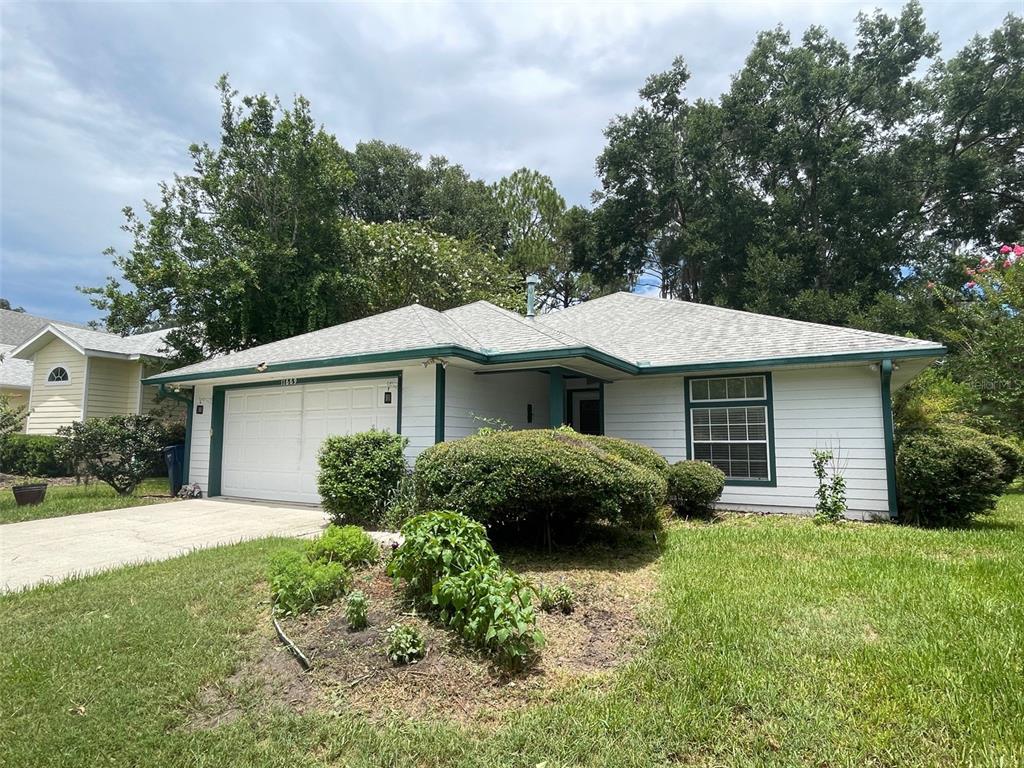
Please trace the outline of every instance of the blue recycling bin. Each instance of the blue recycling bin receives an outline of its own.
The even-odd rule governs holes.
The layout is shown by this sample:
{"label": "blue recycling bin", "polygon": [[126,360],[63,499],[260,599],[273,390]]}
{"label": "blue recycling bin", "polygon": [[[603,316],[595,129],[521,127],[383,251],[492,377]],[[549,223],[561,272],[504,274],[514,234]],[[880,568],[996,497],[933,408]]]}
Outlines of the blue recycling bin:
{"label": "blue recycling bin", "polygon": [[183,485],[184,457],[184,444],[175,445],[165,447],[161,450],[167,466],[170,491],[172,496],[176,496]]}

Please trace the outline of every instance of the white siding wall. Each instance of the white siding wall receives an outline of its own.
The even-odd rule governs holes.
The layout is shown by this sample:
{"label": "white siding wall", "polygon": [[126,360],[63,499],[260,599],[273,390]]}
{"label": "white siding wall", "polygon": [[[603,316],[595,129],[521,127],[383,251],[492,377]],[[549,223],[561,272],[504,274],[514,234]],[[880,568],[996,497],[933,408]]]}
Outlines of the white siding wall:
{"label": "white siding wall", "polygon": [[627,379],[606,384],[604,388],[605,402],[605,433],[610,436],[619,437],[650,446],[674,463],[686,458],[685,404],[684,400],[683,377],[679,376]]}
{"label": "white siding wall", "polygon": [[203,491],[205,497],[208,493],[209,463],[213,402],[213,390],[212,385],[202,384],[195,387],[193,396],[194,400],[193,407],[203,405],[203,414],[193,413],[191,447],[189,462],[189,483],[199,483]]}
{"label": "white siding wall", "polygon": [[139,385],[141,374],[141,364],[134,362],[104,358],[90,358],[89,363],[88,387],[86,399],[86,418],[104,417],[137,413],[139,404]]}
{"label": "white siding wall", "polygon": [[[445,441],[456,440],[476,433],[480,428],[488,425],[477,417],[503,420],[515,429],[544,428],[549,426],[548,412],[549,380],[545,373],[529,372],[476,375],[470,370],[449,365],[446,371]],[[527,423],[527,404],[533,404],[533,423]]]}
{"label": "white siding wall", "polygon": [[[82,419],[83,394],[86,376],[86,358],[62,341],[54,340],[36,353],[34,357],[34,367],[29,416],[26,431],[30,434],[54,434],[59,427]],[[65,367],[70,375],[70,384],[47,384],[46,380],[50,371],[57,365]]]}
{"label": "white siding wall", "polygon": [[435,400],[435,372],[433,364],[425,368],[421,364],[402,368],[402,406],[401,425],[402,433],[409,441],[406,451],[406,458],[410,465],[422,451],[434,444],[435,424],[434,416]]}
{"label": "white siding wall", "polygon": [[[830,448],[840,455],[841,471],[847,482],[847,500],[852,516],[887,515],[887,487],[879,375],[865,365],[858,366],[779,370],[773,372],[773,391],[777,487],[727,486],[720,502],[720,507],[760,511],[812,512],[816,483],[811,466],[811,451],[815,448]],[[606,385],[605,433],[650,445],[672,462],[686,458],[686,431],[682,376],[627,380]]]}

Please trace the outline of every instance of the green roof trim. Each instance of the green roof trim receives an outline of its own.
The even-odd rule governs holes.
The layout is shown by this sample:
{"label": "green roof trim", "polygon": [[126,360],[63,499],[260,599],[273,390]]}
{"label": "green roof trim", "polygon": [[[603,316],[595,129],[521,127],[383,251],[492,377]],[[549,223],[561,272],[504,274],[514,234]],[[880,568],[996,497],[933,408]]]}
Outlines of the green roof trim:
{"label": "green roof trim", "polygon": [[[830,354],[726,361],[688,365],[639,366],[587,346],[508,353],[485,354],[461,347],[448,345],[271,364],[261,373],[272,374],[287,371],[393,362],[434,357],[454,357],[484,365],[496,365],[545,361],[572,358],[580,358],[633,375],[657,375],[785,366],[843,362],[891,360],[944,356],[947,351],[946,347],[938,346],[929,348]],[[144,379],[143,384],[156,385],[234,377],[256,373],[254,366],[176,376],[172,373]]]}

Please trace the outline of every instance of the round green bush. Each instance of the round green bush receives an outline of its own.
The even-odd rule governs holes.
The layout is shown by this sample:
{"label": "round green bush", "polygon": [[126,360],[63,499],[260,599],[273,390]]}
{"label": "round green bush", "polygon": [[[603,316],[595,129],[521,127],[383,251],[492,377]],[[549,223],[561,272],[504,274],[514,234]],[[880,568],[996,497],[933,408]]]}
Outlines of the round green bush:
{"label": "round green bush", "polygon": [[414,475],[418,505],[423,509],[454,509],[482,522],[490,530],[504,533],[529,531],[566,533],[578,530],[578,524],[600,520],[615,524],[642,525],[655,518],[658,507],[665,502],[666,480],[657,473],[588,441],[585,437],[566,430],[494,431],[431,447],[419,456]]}
{"label": "round green bush", "polygon": [[310,560],[325,562],[337,562],[349,567],[357,567],[373,564],[378,560],[380,553],[379,545],[359,526],[340,526],[331,524],[327,527],[321,535],[307,543],[307,554]]}
{"label": "round green bush", "polygon": [[703,461],[680,461],[670,467],[668,473],[668,502],[678,514],[690,516],[701,516],[709,513],[713,504],[720,497],[725,485],[725,474],[715,466]]}
{"label": "round green bush", "polygon": [[65,438],[49,435],[34,435],[15,433],[6,436],[0,443],[0,471],[8,474],[38,477],[57,477],[71,474],[71,469],[63,454]]}
{"label": "round green bush", "polygon": [[968,523],[976,516],[991,511],[1006,484],[1000,477],[1004,464],[990,445],[987,436],[971,428],[943,426],[909,434],[901,440],[896,457],[896,472],[900,515],[905,523],[929,526],[962,525]]}
{"label": "round green bush", "polygon": [[1024,465],[1024,453],[1021,449],[1012,439],[990,435],[987,438],[989,446],[1003,462],[1003,468],[999,478],[1007,484],[1011,483],[1021,474],[1021,470]]}
{"label": "round green bush", "polygon": [[327,603],[346,592],[351,581],[348,569],[338,562],[326,563],[309,560],[303,553],[293,550],[281,550],[270,559],[269,580],[276,610],[286,615],[297,614]]}
{"label": "round green bush", "polygon": [[456,512],[434,511],[413,516],[402,527],[403,542],[395,551],[387,567],[388,575],[405,580],[413,594],[421,597],[429,596],[435,584],[446,576],[458,574],[478,565],[490,565],[496,561],[496,556],[482,524]]}
{"label": "round green bush", "polygon": [[352,524],[370,527],[377,525],[389,499],[406,471],[404,449],[408,441],[399,435],[384,431],[371,430],[353,435],[328,437],[322,445],[318,458],[319,463],[318,488],[323,507],[337,524]]}
{"label": "round green bush", "polygon": [[627,440],[608,436],[587,435],[582,436],[587,442],[624,459],[654,472],[663,477],[667,477],[669,466],[668,461],[656,451],[644,445]]}

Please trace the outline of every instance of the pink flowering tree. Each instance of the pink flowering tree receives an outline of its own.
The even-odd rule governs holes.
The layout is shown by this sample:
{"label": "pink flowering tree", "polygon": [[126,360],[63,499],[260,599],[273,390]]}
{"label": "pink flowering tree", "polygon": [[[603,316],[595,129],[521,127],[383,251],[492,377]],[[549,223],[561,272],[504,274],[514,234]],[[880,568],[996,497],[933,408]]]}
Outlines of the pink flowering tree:
{"label": "pink flowering tree", "polygon": [[963,353],[950,361],[957,378],[973,385],[981,395],[982,402],[993,415],[1020,435],[1024,437],[1024,245],[1014,242],[980,255],[976,262],[965,268],[966,279],[957,311],[961,319],[972,318],[973,322],[962,322]]}

